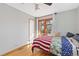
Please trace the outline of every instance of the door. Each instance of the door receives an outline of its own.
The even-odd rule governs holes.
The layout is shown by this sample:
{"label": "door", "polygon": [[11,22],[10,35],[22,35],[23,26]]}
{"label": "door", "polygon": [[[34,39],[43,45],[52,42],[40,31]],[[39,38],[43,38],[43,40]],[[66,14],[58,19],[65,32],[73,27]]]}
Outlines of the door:
{"label": "door", "polygon": [[52,27],[52,18],[50,18],[46,19],[38,20],[38,27],[39,35],[51,35]]}
{"label": "door", "polygon": [[34,39],[34,20],[30,20],[30,43],[32,43]]}

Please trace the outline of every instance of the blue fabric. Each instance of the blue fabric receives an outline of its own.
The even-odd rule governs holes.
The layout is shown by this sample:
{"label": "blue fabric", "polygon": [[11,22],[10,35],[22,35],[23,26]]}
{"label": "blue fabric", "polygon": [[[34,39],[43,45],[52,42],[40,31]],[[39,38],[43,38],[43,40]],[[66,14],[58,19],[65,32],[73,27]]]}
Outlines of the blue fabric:
{"label": "blue fabric", "polygon": [[73,48],[69,41],[65,38],[67,37],[62,36],[61,40],[62,42],[62,47],[61,51],[62,49],[61,55],[64,56],[72,56],[73,54],[73,52],[72,48]]}

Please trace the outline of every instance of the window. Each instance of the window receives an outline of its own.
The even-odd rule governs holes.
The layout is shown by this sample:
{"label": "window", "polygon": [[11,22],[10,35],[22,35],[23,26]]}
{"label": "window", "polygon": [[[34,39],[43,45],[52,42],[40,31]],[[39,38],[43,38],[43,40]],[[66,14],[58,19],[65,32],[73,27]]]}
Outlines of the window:
{"label": "window", "polygon": [[51,34],[52,28],[52,18],[50,18],[46,19],[38,20],[38,30],[41,36],[42,35]]}

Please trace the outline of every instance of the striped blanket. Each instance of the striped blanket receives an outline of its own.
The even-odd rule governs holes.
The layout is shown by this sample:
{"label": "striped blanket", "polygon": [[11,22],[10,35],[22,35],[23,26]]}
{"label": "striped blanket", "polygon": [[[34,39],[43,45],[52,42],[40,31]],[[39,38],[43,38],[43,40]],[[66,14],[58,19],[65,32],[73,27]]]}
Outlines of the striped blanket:
{"label": "striped blanket", "polygon": [[36,46],[36,48],[39,48],[47,52],[50,52],[50,48],[51,42],[52,37],[50,36],[45,36],[47,35],[34,39],[32,46],[32,52]]}

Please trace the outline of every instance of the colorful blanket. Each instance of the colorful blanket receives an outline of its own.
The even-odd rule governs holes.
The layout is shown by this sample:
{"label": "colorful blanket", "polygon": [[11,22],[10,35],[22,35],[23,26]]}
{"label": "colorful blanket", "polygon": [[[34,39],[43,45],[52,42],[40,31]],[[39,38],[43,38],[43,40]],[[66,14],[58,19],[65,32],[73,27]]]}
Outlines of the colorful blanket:
{"label": "colorful blanket", "polygon": [[50,52],[52,52],[52,54],[59,55],[60,55],[62,46],[61,45],[61,37],[53,37],[51,42],[51,46],[50,49],[51,47]]}
{"label": "colorful blanket", "polygon": [[66,37],[62,36],[63,37],[53,37],[51,45],[51,52],[56,55],[67,56],[72,56],[73,54],[73,50],[71,49],[73,49],[72,45],[68,40]]}
{"label": "colorful blanket", "polygon": [[68,41],[66,37],[63,36],[61,42],[62,40],[62,47],[61,51],[62,49],[61,55],[64,56],[72,56],[73,55],[73,51],[72,48],[73,50],[72,44]]}

